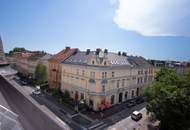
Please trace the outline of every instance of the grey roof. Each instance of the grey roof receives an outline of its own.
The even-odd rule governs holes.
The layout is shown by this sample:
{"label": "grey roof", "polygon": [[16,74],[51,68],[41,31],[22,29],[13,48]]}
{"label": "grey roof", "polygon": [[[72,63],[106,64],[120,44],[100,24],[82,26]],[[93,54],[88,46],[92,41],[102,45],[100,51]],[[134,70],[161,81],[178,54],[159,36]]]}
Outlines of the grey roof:
{"label": "grey roof", "polygon": [[142,67],[140,66],[145,67],[153,67],[146,59],[140,56],[141,57],[135,56],[128,56],[128,58],[129,62],[135,66]]}
{"label": "grey roof", "polygon": [[41,61],[45,61],[50,59],[52,56],[51,54],[47,54],[40,58]]}
{"label": "grey roof", "polygon": [[[128,56],[118,55],[117,53],[109,52],[108,51],[107,57],[108,61],[112,64],[110,65],[114,67],[118,66],[122,66],[135,67],[139,67],[141,66],[146,67],[150,67],[151,65],[142,57],[132,56]],[[96,57],[97,61],[99,59],[96,55],[94,51],[91,51],[87,56],[86,52],[82,51],[78,51],[78,52],[68,58],[64,61],[61,63],[70,64],[87,65],[88,62],[91,58]]]}
{"label": "grey roof", "polygon": [[126,65],[131,66],[130,62],[128,61],[128,57],[126,56],[119,55],[115,53],[109,52],[107,56],[108,56],[108,60],[112,63],[110,64],[114,66],[121,65]]}
{"label": "grey roof", "polygon": [[63,62],[63,63],[67,63],[80,64],[87,64],[88,61],[91,57],[93,55],[92,52],[88,55],[87,56],[85,52],[77,52],[77,53],[71,56],[67,59],[64,61]]}

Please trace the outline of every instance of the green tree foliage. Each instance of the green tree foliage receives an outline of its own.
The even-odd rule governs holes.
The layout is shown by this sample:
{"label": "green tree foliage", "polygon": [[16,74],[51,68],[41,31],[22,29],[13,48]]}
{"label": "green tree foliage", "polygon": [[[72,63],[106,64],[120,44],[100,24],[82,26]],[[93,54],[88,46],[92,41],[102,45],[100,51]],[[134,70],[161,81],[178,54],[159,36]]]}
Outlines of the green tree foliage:
{"label": "green tree foliage", "polygon": [[41,63],[39,63],[36,67],[34,77],[35,75],[34,79],[35,77],[36,84],[38,84],[39,85],[44,83],[47,82],[48,76],[47,71],[47,67]]}
{"label": "green tree foliage", "polygon": [[21,48],[17,47],[13,49],[13,52],[20,52],[25,51],[25,48]]}
{"label": "green tree foliage", "polygon": [[70,98],[70,94],[68,90],[65,90],[63,93],[63,98],[68,99]]}
{"label": "green tree foliage", "polygon": [[147,106],[146,107],[148,111],[148,112],[152,112],[155,114],[157,119],[160,120],[161,124],[161,130],[188,130],[190,127],[190,72],[187,72],[182,76],[177,75],[176,71],[175,71],[171,69],[165,69],[165,68],[160,70],[157,75],[154,82],[146,89],[145,94],[147,102]]}
{"label": "green tree foliage", "polygon": [[22,52],[26,50],[25,48],[15,47],[13,50],[9,51],[9,54],[11,54],[15,52]]}

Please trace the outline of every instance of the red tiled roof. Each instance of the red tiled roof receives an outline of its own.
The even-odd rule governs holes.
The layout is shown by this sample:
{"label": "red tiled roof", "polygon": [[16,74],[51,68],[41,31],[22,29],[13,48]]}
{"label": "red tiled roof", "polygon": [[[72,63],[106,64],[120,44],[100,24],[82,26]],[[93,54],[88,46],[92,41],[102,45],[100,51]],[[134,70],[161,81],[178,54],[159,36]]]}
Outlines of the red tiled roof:
{"label": "red tiled roof", "polygon": [[52,57],[52,58],[49,59],[49,62],[61,63],[62,62],[65,60],[78,50],[77,48],[73,48],[69,49],[65,49],[60,52]]}

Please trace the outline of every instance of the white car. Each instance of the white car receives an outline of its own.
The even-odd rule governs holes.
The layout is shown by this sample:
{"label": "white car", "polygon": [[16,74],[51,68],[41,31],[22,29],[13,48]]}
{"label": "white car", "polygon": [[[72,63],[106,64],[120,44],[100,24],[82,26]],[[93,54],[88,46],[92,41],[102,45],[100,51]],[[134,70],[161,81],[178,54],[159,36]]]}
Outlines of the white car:
{"label": "white car", "polygon": [[32,93],[35,95],[37,95],[41,94],[41,92],[38,88],[36,91],[35,89]]}
{"label": "white car", "polygon": [[131,115],[131,119],[137,121],[139,121],[142,117],[142,113],[138,112],[139,111],[134,111]]}

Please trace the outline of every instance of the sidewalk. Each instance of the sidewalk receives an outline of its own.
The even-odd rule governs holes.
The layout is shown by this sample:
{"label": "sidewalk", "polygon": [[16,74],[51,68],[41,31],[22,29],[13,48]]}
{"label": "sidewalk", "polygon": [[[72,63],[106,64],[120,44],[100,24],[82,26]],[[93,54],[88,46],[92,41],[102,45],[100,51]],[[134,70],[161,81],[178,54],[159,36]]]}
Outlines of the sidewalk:
{"label": "sidewalk", "polygon": [[[52,127],[48,128],[49,129],[53,128],[53,127],[61,129],[70,130],[70,127],[64,122],[60,119],[51,111],[45,106],[43,105],[41,105],[37,102],[30,96],[33,90],[33,88],[29,86],[21,86],[14,81],[15,80],[9,79],[5,77],[6,80],[11,84],[13,88],[17,88],[15,89],[19,92],[18,93],[20,92],[19,96],[20,95],[21,95],[25,98],[26,98],[24,102],[26,102],[22,105],[26,105],[28,103],[29,105],[32,104],[31,106],[36,107],[34,108],[27,108],[32,110],[31,111],[35,112],[34,114],[37,114],[37,112],[39,117],[40,115],[40,119],[38,118],[36,118],[36,121],[38,121],[38,120],[43,122],[44,123],[46,119],[47,122],[51,122],[52,124],[53,125],[50,124],[45,125],[48,127],[49,125],[51,125],[51,126]],[[31,114],[32,116],[32,113],[30,113],[27,112],[23,114],[28,114],[27,117],[31,119],[30,116]],[[24,111],[25,111],[25,109],[21,109]],[[41,126],[39,125],[39,127],[43,127]],[[28,123],[30,124],[29,121]],[[28,107],[27,105],[26,107]],[[42,119],[43,118],[45,119]]]}
{"label": "sidewalk", "polygon": [[[0,90],[0,108],[2,106],[9,110],[11,110],[11,109],[8,104],[4,97],[3,96]],[[15,127],[16,130],[24,130],[22,127],[22,126],[18,120],[19,119],[14,119],[16,120]],[[1,127],[2,123],[0,126],[0,129]],[[1,119],[3,119],[2,116]],[[0,122],[0,124],[1,123],[3,122]],[[0,113],[1,113],[1,112],[0,111]],[[8,113],[8,115],[9,115],[9,114]],[[4,120],[5,120],[5,119],[4,118]]]}

